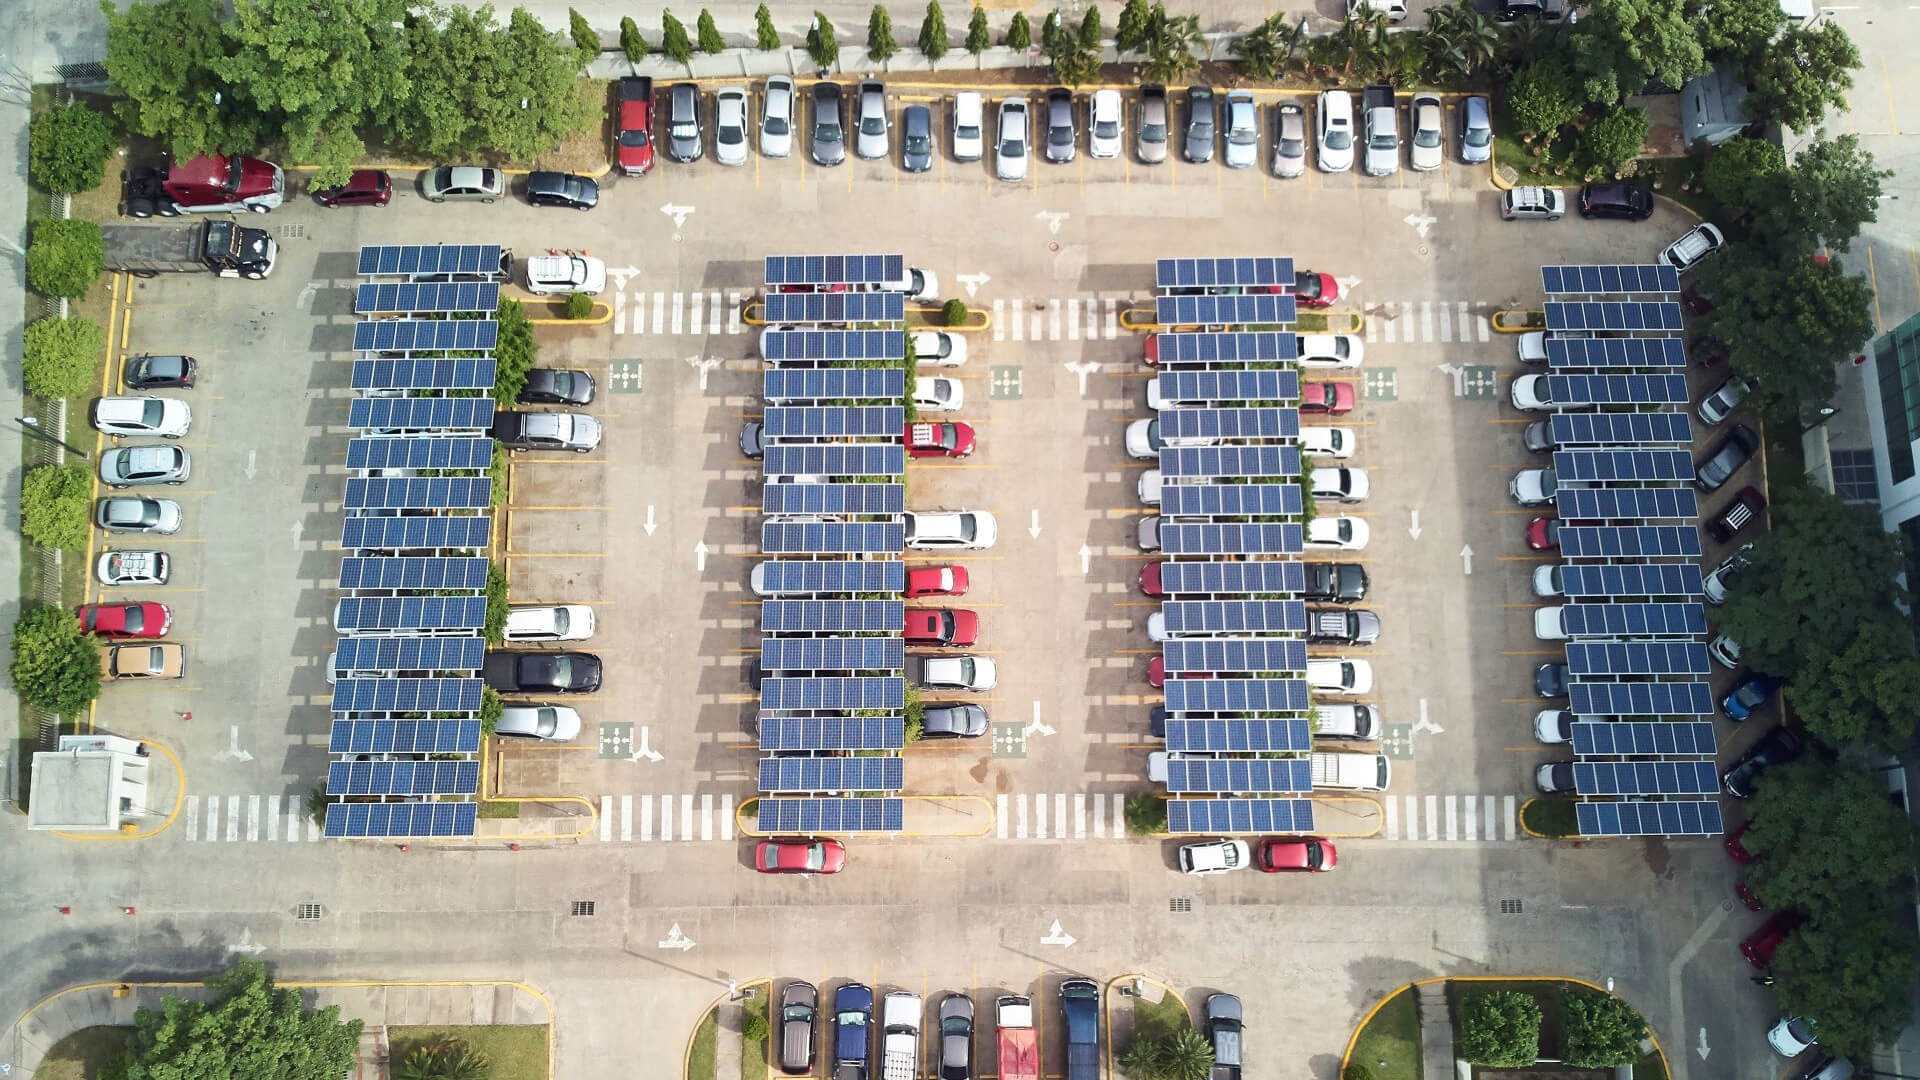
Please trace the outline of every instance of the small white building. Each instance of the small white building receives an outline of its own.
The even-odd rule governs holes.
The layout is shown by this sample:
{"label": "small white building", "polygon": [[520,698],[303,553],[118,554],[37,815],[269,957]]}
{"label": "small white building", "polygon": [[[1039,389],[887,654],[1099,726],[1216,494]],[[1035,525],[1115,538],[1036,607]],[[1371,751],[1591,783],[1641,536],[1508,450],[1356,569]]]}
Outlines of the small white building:
{"label": "small white building", "polygon": [[138,824],[151,815],[146,801],[149,789],[149,760],[138,741],[109,735],[65,735],[60,738],[57,752],[38,752],[33,756],[28,828],[83,833],[113,833]]}

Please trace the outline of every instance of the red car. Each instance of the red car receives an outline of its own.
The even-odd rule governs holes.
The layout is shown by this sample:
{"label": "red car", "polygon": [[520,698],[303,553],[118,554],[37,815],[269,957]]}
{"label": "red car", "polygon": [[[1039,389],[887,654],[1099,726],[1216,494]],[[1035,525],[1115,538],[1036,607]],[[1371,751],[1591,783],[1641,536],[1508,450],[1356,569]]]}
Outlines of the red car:
{"label": "red car", "polygon": [[1736,895],[1748,909],[1756,912],[1764,909],[1764,905],[1751,891],[1745,880],[1737,883],[1735,889]]}
{"label": "red car", "polygon": [[1795,912],[1776,912],[1757,930],[1740,944],[1740,951],[1752,967],[1765,971],[1769,968],[1772,956],[1780,944],[1800,925],[1805,921],[1805,916]]}
{"label": "red car", "polygon": [[1352,411],[1356,404],[1355,385],[1349,382],[1307,381],[1302,383],[1300,412],[1304,414],[1343,415]]}
{"label": "red car", "polygon": [[903,433],[903,443],[911,457],[965,457],[973,452],[975,445],[975,431],[969,424],[956,422],[910,423]]}
{"label": "red car", "polygon": [[1138,582],[1144,594],[1150,597],[1163,597],[1165,593],[1161,585],[1161,561],[1152,561],[1144,565],[1138,577]]}
{"label": "red car", "polygon": [[978,627],[978,616],[976,612],[964,609],[930,608],[906,610],[904,632],[906,645],[933,646],[971,646],[976,642]]}
{"label": "red car", "polygon": [[75,609],[82,632],[120,637],[153,638],[165,637],[172,626],[172,613],[166,605],[154,602],[131,602],[126,603],[87,605]]}
{"label": "red car", "polygon": [[1529,521],[1526,530],[1526,543],[1529,548],[1536,551],[1549,551],[1558,550],[1558,532],[1564,526],[1560,520],[1543,517],[1536,517]]}
{"label": "red car", "polygon": [[1302,270],[1296,272],[1295,282],[1290,291],[1295,298],[1297,307],[1315,309],[1327,307],[1339,299],[1339,287],[1333,275],[1312,271]]}
{"label": "red car", "polygon": [[1165,683],[1165,665],[1164,656],[1155,656],[1150,659],[1147,669],[1147,680],[1150,686],[1157,688],[1163,688]]}
{"label": "red car", "polygon": [[1738,865],[1749,865],[1755,857],[1744,845],[1744,836],[1753,824],[1750,819],[1725,838],[1723,845],[1725,851]]}
{"label": "red car", "polygon": [[970,583],[968,571],[962,566],[931,566],[911,568],[907,573],[904,597],[911,598],[964,595],[968,590]]}
{"label": "red car", "polygon": [[1143,358],[1146,365],[1151,367],[1158,365],[1158,334],[1149,334],[1145,340],[1143,347]]}
{"label": "red car", "polygon": [[845,849],[842,843],[833,839],[762,840],[755,847],[754,866],[758,872],[768,874],[833,874],[841,871],[845,863]]}
{"label": "red car", "polygon": [[1261,841],[1257,850],[1255,865],[1263,872],[1326,872],[1337,867],[1338,855],[1334,844],[1324,839],[1313,837],[1273,837]]}
{"label": "red car", "polygon": [[313,195],[322,205],[330,207],[351,206],[387,206],[391,200],[393,187],[389,174],[380,170],[355,170],[344,185],[314,191]]}
{"label": "red car", "polygon": [[616,143],[617,163],[623,174],[630,176],[643,175],[653,166],[654,155],[650,134],[652,99],[651,78],[642,76],[628,76],[619,80],[616,122]]}

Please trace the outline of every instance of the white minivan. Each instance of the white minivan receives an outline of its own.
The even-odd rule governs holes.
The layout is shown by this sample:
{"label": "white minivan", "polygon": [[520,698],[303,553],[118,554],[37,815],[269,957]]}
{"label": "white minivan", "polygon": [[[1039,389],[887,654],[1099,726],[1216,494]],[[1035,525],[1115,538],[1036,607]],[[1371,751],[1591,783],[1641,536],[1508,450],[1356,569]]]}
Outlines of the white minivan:
{"label": "white minivan", "polygon": [[1390,784],[1391,768],[1389,760],[1382,754],[1348,751],[1320,751],[1309,754],[1312,784],[1315,789],[1385,791]]}
{"label": "white minivan", "polygon": [[956,161],[964,162],[979,161],[983,155],[984,145],[983,131],[984,119],[983,99],[979,92],[964,91],[955,95],[953,106],[951,143],[953,155]]}
{"label": "white minivan", "polygon": [[1369,705],[1334,705],[1318,705],[1314,711],[1313,737],[1361,740],[1377,740],[1381,730],[1377,707]]}

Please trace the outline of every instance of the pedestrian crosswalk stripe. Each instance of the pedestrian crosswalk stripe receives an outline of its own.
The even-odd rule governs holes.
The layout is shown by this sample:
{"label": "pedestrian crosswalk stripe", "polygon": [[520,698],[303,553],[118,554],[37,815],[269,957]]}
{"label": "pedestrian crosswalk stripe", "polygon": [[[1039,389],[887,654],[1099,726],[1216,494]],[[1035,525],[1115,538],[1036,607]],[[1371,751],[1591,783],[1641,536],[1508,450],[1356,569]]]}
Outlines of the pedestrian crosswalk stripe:
{"label": "pedestrian crosswalk stripe", "polygon": [[1079,314],[1080,302],[1079,298],[1069,298],[1067,302],[1067,308],[1065,328],[1067,340],[1079,340],[1080,334],[1080,325]]}
{"label": "pedestrian crosswalk stripe", "polygon": [[633,797],[625,794],[621,797],[620,810],[620,837],[622,841],[632,841],[633,813]]}
{"label": "pedestrian crosswalk stripe", "polygon": [[993,326],[992,337],[997,342],[1005,340],[1007,331],[1004,300],[996,298],[991,303],[991,315]]}
{"label": "pedestrian crosswalk stripe", "polygon": [[611,839],[613,796],[602,795],[600,800],[599,825],[599,839],[604,842]]}
{"label": "pedestrian crosswalk stripe", "polygon": [[729,794],[722,794],[720,803],[721,839],[725,841],[732,841],[734,837],[734,813],[733,796]]}
{"label": "pedestrian crosswalk stripe", "polygon": [[712,820],[713,798],[712,793],[703,793],[700,797],[700,840],[710,842],[713,838],[713,824]]}
{"label": "pedestrian crosswalk stripe", "polygon": [[[1382,826],[1378,834],[1380,839],[1392,841],[1475,842],[1514,841],[1517,837],[1516,819],[1517,797],[1488,795],[1407,795],[1381,797]],[[1496,817],[1505,824],[1496,825]]]}

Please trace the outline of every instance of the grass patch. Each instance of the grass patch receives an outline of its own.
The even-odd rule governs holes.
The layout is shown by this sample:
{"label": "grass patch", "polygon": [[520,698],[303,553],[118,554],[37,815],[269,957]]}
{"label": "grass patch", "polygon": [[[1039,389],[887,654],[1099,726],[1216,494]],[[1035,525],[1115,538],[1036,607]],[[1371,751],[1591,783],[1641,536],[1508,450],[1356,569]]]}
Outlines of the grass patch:
{"label": "grass patch", "polygon": [[1420,1043],[1416,996],[1412,987],[1404,987],[1389,998],[1377,1009],[1357,1035],[1348,1063],[1367,1066],[1378,1080],[1420,1080]]}
{"label": "grass patch", "polygon": [[34,1073],[35,1078],[47,1080],[93,1080],[101,1075],[109,1061],[124,1050],[133,1033],[132,1027],[94,1026],[80,1029],[64,1037],[49,1050]]}
{"label": "grass patch", "polygon": [[[767,1058],[772,1031],[769,1024],[767,1040],[743,1039],[740,1072],[740,1080],[766,1080],[768,1075]],[[770,982],[763,993],[755,993],[744,1002],[744,1026],[751,1026],[753,1017],[758,1016],[763,1024],[767,1024],[772,986]]]}
{"label": "grass patch", "polygon": [[[1650,181],[1657,179],[1659,184],[1657,194],[1671,199],[1686,207],[1705,220],[1715,220],[1722,209],[1718,203],[1699,189],[1697,164],[1691,157],[1674,157],[1643,159],[1638,163],[1641,177]],[[1680,190],[1682,183],[1690,184],[1694,190],[1686,192]]]}
{"label": "grass patch", "polygon": [[1576,836],[1578,832],[1577,817],[1574,800],[1562,797],[1537,797],[1522,806],[1521,817],[1523,825],[1533,832],[1555,838]]}
{"label": "grass patch", "polygon": [[491,1064],[488,1080],[546,1080],[549,1072],[547,1030],[543,1025],[486,1025],[482,1026],[393,1027],[388,1029],[392,1061],[399,1062],[414,1048],[444,1039],[458,1039],[486,1057]]}
{"label": "grass patch", "polygon": [[516,800],[488,800],[480,802],[477,814],[478,818],[491,819],[517,819],[520,815],[521,803]]}
{"label": "grass patch", "polygon": [[694,1033],[687,1060],[686,1080],[715,1080],[718,1025],[717,1010],[709,1010]]}
{"label": "grass patch", "polygon": [[1191,1020],[1181,999],[1176,993],[1169,992],[1157,1003],[1148,1002],[1144,997],[1133,997],[1133,1008],[1134,1038],[1162,1039],[1177,1031],[1191,1027]]}

